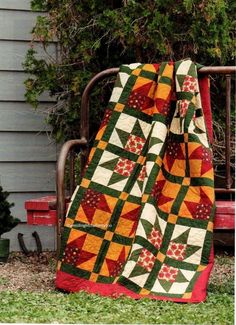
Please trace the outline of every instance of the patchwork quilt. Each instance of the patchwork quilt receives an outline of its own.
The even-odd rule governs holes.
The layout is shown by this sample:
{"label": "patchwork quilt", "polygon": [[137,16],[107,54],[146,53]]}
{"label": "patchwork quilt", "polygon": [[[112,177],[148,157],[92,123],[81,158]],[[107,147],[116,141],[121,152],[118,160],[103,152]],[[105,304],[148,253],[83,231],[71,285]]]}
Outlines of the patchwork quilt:
{"label": "patchwork quilt", "polygon": [[138,299],[144,297],[181,302],[199,302],[205,300],[208,279],[213,263],[212,241],[214,209],[214,190],[212,160],[212,152],[203,112],[208,118],[208,129],[211,130],[209,114],[209,86],[206,78],[198,78],[196,65],[189,59],[181,61],[156,64],[133,64],[121,66],[105,115],[90,153],[83,179],[74,194],[66,217],[61,250],[56,278],[56,287],[71,292],[83,290],[107,296],[117,297],[123,295]]}

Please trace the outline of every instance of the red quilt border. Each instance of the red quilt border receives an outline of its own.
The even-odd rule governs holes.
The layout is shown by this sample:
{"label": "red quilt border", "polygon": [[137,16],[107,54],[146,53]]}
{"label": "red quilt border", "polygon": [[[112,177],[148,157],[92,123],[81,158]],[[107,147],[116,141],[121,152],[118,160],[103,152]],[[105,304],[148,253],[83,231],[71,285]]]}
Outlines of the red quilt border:
{"label": "red quilt border", "polygon": [[55,284],[58,289],[64,290],[68,292],[74,292],[85,291],[89,293],[100,294],[98,295],[105,296],[115,298],[124,295],[128,296],[134,299],[138,299],[149,298],[153,300],[161,300],[178,302],[189,303],[197,303],[204,302],[206,299],[207,285],[210,273],[214,263],[214,256],[213,245],[212,247],[209,259],[209,263],[205,269],[202,272],[195,284],[193,289],[191,298],[178,298],[161,296],[149,295],[141,295],[134,292],[117,283],[110,284],[98,283],[87,280],[74,275],[69,274],[59,270],[57,273]]}

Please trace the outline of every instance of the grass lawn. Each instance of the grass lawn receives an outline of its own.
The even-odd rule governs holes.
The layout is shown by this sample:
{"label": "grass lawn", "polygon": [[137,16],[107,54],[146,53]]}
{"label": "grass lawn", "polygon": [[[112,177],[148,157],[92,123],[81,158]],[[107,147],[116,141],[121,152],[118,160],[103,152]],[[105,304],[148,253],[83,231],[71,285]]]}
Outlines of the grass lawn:
{"label": "grass lawn", "polygon": [[180,324],[234,324],[234,285],[233,272],[234,258],[225,256],[216,257],[216,266],[208,288],[208,297],[206,303],[194,304],[184,304],[143,299],[138,301],[127,298],[122,298],[116,299],[106,298],[82,292],[74,294],[65,294],[54,291],[49,292],[5,291],[0,292],[0,300],[1,304],[0,313],[0,322],[17,323],[93,323],[125,323]]}

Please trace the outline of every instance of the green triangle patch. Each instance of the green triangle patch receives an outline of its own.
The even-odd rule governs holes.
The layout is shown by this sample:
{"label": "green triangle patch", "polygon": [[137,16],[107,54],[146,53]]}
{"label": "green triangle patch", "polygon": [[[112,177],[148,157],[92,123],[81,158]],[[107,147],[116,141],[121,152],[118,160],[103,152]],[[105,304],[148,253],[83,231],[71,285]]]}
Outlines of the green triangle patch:
{"label": "green triangle patch", "polygon": [[187,245],[185,253],[185,259],[189,257],[199,250],[201,248],[200,246],[188,245]]}
{"label": "green triangle patch", "polygon": [[197,77],[196,72],[195,64],[192,63],[189,68],[188,72],[188,76],[189,75],[196,78]]}
{"label": "green triangle patch", "polygon": [[188,235],[189,237],[190,228],[189,228],[180,235],[172,240],[173,241],[176,243],[186,244],[187,243]]}
{"label": "green triangle patch", "polygon": [[144,219],[141,219],[141,223],[142,223],[144,229],[147,236],[151,233],[153,226],[150,222]]}
{"label": "green triangle patch", "polygon": [[180,283],[183,282],[188,282],[188,281],[181,271],[179,269],[179,271],[176,277],[175,281]]}
{"label": "green triangle patch", "polygon": [[165,291],[168,292],[170,289],[173,283],[169,281],[158,279],[158,280]]}
{"label": "green triangle patch", "polygon": [[158,216],[156,216],[156,219],[154,225],[155,230],[157,230],[162,234],[160,235],[164,235],[162,233],[162,231],[160,227],[159,221],[158,220]]}
{"label": "green triangle patch", "polygon": [[180,88],[182,88],[184,82],[185,76],[186,75],[176,75],[178,83],[179,83]]}
{"label": "green triangle patch", "polygon": [[197,134],[202,134],[206,132],[204,131],[198,127],[196,125],[193,131]]}
{"label": "green triangle patch", "polygon": [[139,121],[137,120],[134,125],[133,130],[132,129],[131,134],[133,134],[134,135],[142,138],[145,139],[145,136],[140,125]]}
{"label": "green triangle patch", "polygon": [[143,248],[140,248],[132,252],[129,258],[129,260],[137,261],[141,252]]}
{"label": "green triangle patch", "polygon": [[124,148],[128,140],[130,134],[127,132],[117,128],[115,129],[123,146]]}
{"label": "green triangle patch", "polygon": [[129,276],[129,278],[137,276],[144,274],[148,273],[147,272],[147,270],[141,266],[137,264],[136,264],[134,268]]}
{"label": "green triangle patch", "polygon": [[125,179],[127,179],[127,177],[122,175],[118,173],[113,173],[109,181],[108,186],[116,183],[121,181]]}
{"label": "green triangle patch", "polygon": [[114,87],[116,87],[123,88],[120,78],[119,74],[118,73]]}
{"label": "green triangle patch", "polygon": [[100,166],[109,170],[114,171],[114,169],[117,164],[119,160],[119,158],[115,158],[111,160],[104,163],[100,164]]}
{"label": "green triangle patch", "polygon": [[151,138],[149,144],[149,146],[150,148],[155,145],[161,143],[163,143],[163,141],[158,138],[152,137]]}
{"label": "green triangle patch", "polygon": [[139,187],[140,191],[142,191],[143,187],[143,181],[137,180],[137,183]]}

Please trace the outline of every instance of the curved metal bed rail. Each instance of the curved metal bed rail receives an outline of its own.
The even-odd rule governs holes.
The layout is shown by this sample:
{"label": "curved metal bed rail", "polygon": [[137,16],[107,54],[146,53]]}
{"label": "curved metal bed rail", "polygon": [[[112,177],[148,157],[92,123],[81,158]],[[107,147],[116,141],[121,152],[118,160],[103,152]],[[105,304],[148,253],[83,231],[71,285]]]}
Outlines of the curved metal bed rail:
{"label": "curved metal bed rail", "polygon": [[61,240],[62,229],[64,221],[66,208],[65,195],[65,187],[64,183],[65,177],[65,170],[67,157],[71,149],[75,147],[82,147],[87,145],[87,142],[85,138],[81,139],[70,140],[64,143],[62,147],[58,158],[56,174],[56,184],[57,206],[57,253],[59,253]]}

